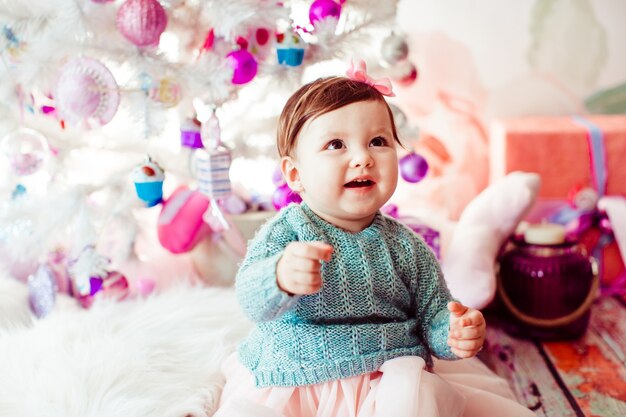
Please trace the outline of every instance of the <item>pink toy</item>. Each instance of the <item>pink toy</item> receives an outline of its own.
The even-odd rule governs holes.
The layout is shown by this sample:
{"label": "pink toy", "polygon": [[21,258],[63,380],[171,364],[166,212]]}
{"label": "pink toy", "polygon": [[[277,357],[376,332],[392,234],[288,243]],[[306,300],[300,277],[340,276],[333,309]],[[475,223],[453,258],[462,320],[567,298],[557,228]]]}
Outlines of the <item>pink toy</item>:
{"label": "pink toy", "polygon": [[203,220],[203,216],[209,205],[209,199],[200,192],[189,190],[186,186],[181,186],[175,190],[173,194],[164,203],[158,221],[158,237],[162,246],[169,251],[176,254],[187,252],[194,248],[199,241],[211,233],[211,229]]}
{"label": "pink toy", "polygon": [[446,282],[453,296],[464,304],[478,309],[486,307],[494,298],[496,290],[496,281],[494,267],[494,261],[501,246],[514,231],[519,223],[525,216],[536,199],[541,183],[540,177],[534,173],[515,172],[507,175],[490,185],[466,206],[455,226],[454,231],[443,258],[442,267]]}

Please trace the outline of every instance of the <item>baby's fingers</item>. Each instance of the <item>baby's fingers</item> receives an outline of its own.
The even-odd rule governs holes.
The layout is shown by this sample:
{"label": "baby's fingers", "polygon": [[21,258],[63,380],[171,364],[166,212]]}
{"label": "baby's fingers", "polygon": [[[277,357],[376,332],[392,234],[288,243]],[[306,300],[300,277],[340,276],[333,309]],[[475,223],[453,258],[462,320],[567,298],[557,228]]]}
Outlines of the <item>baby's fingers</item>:
{"label": "baby's fingers", "polygon": [[470,309],[468,313],[466,313],[463,317],[464,322],[467,323],[465,326],[475,326],[479,327],[481,326],[485,326],[485,320],[483,314],[479,311],[474,309]]}
{"label": "baby's fingers", "polygon": [[469,350],[465,350],[454,348],[449,349],[458,357],[463,359],[468,358],[474,357],[480,350],[481,349]]}
{"label": "baby's fingers", "polygon": [[450,301],[447,305],[448,310],[455,316],[460,317],[467,312],[468,309],[469,308],[460,303],[455,301]]}
{"label": "baby's fingers", "polygon": [[471,357],[475,355],[481,348],[483,343],[482,339],[466,340],[452,339],[448,339],[448,344],[450,347],[452,352],[459,357],[464,358]]}
{"label": "baby's fingers", "polygon": [[314,241],[310,242],[292,242],[288,247],[288,249],[294,256],[319,261],[330,261],[333,250],[333,247],[321,241]]}
{"label": "baby's fingers", "polygon": [[453,330],[450,333],[450,338],[457,339],[463,339],[467,340],[472,339],[478,339],[483,337],[484,333],[483,329],[479,327],[473,326],[468,326]]}

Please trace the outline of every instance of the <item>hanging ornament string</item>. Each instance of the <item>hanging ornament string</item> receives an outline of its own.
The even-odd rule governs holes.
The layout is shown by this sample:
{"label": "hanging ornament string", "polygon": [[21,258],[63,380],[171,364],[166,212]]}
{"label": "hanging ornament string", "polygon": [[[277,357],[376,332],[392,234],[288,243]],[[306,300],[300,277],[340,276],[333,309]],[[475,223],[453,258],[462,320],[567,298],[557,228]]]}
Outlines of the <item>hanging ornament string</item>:
{"label": "hanging ornament string", "polygon": [[149,95],[153,85],[153,78],[145,71],[139,74],[140,82],[140,88],[144,95],[143,100],[144,119],[143,122],[143,139],[148,140],[150,132],[149,123]]}

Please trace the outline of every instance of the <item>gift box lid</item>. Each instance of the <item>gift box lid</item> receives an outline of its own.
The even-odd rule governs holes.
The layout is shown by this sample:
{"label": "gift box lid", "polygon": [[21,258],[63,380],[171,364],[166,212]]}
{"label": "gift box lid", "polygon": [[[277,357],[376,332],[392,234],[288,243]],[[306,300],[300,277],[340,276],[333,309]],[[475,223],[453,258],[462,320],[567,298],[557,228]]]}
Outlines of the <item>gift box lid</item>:
{"label": "gift box lid", "polygon": [[[493,181],[513,171],[537,172],[543,181],[538,197],[547,198],[566,198],[574,187],[595,187],[588,140],[589,131],[582,122],[576,121],[574,117],[521,117],[495,120],[492,124],[490,131],[490,180]],[[626,116],[621,115],[609,116],[587,116],[583,120],[598,127],[602,133],[606,159],[607,181],[607,194],[626,194],[626,127]]]}

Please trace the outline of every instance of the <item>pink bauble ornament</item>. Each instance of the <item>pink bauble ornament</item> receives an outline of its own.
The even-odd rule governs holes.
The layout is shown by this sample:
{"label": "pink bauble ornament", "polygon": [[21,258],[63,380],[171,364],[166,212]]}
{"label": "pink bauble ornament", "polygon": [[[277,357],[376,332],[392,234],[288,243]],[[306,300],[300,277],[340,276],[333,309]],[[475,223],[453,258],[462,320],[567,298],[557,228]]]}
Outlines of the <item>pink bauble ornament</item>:
{"label": "pink bauble ornament", "polygon": [[398,71],[399,75],[395,80],[400,84],[406,86],[410,85],[416,81],[418,76],[418,72],[415,65],[408,61],[404,61],[400,64],[402,68]]}
{"label": "pink bauble ornament", "polygon": [[137,46],[141,47],[158,44],[160,36],[165,29],[167,22],[167,16],[165,10],[157,0],[126,0],[120,7],[117,13],[116,24],[118,29],[125,38]]}
{"label": "pink bauble ornament", "polygon": [[156,285],[155,280],[148,278],[140,278],[135,281],[135,289],[137,294],[141,297],[145,297],[151,294],[154,290]]}
{"label": "pink bauble ornament", "polygon": [[407,182],[416,183],[422,180],[426,175],[428,171],[428,164],[426,160],[421,156],[415,153],[410,153],[400,159],[399,163],[400,167],[400,173],[403,179]]}
{"label": "pink bauble ornament", "polygon": [[120,99],[119,88],[112,74],[105,65],[95,59],[84,57],[80,57],[70,60],[61,70],[57,81],[55,95],[56,109],[61,118],[71,124],[77,124],[88,119],[95,119],[102,124],[108,123],[116,113]]}
{"label": "pink bauble ornament", "polygon": [[342,7],[336,2],[332,0],[315,0],[311,5],[309,11],[309,17],[311,24],[315,26],[317,22],[330,18],[338,20],[340,16]]}
{"label": "pink bauble ornament", "polygon": [[302,200],[300,196],[296,193],[291,190],[287,184],[283,184],[277,188],[274,192],[272,196],[272,202],[276,210],[279,210],[287,206],[292,202],[296,203],[300,203]]}
{"label": "pink bauble ornament", "polygon": [[5,155],[9,162],[9,166],[16,175],[20,176],[24,176],[32,174],[40,170],[51,153],[46,138],[40,133],[34,130],[26,128],[20,128],[9,133],[0,140],[0,151]]}
{"label": "pink bauble ornament", "polygon": [[238,85],[247,83],[255,77],[257,73],[258,66],[257,62],[252,54],[246,50],[231,51],[227,56],[228,65],[233,69],[232,83]]}
{"label": "pink bauble ornament", "polygon": [[601,216],[598,222],[598,226],[600,231],[604,234],[611,235],[613,235],[613,228],[611,224],[610,220],[606,215],[606,213],[601,213]]}

